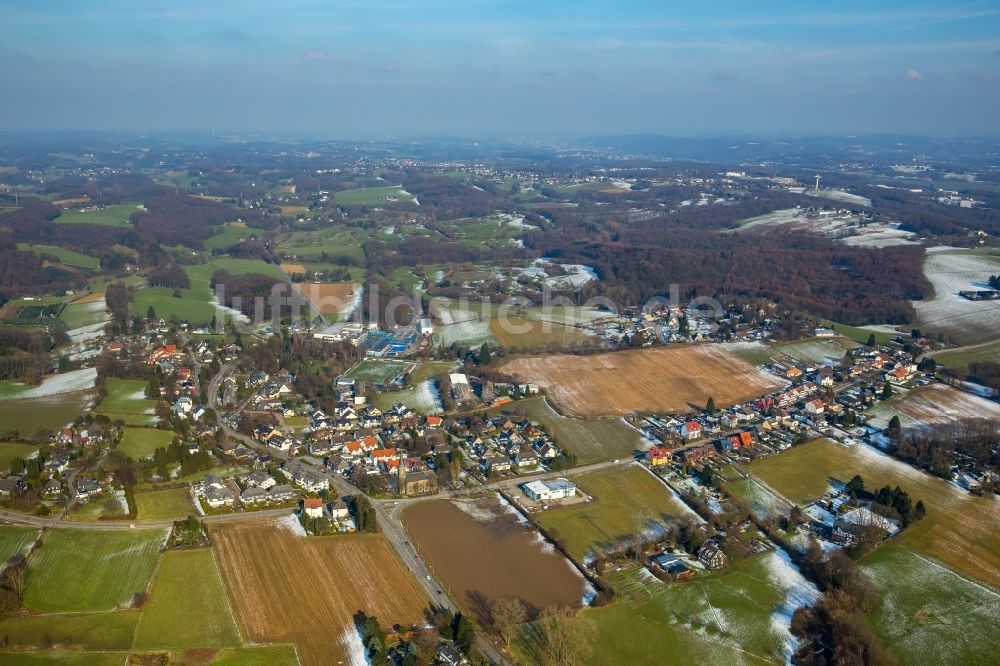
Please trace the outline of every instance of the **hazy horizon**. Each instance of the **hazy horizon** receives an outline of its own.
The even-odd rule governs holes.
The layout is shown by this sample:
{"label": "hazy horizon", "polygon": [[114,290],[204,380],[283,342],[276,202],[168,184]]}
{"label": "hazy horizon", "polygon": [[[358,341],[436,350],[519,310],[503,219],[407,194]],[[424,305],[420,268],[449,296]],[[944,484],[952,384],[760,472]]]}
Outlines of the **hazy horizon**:
{"label": "hazy horizon", "polygon": [[820,136],[843,135],[997,136],[1000,87],[1000,2],[986,0],[948,7],[932,2],[841,3],[823,8],[782,1],[766,5],[639,2],[624,10],[603,3],[453,2],[291,2],[275,7],[257,0],[200,4],[186,0],[163,7],[112,0],[79,4],[61,0],[42,4],[13,0],[0,7],[6,34],[0,49],[0,81],[9,95],[0,109],[0,125],[5,131],[226,132],[350,138],[411,137],[558,137],[645,134],[678,137]]}

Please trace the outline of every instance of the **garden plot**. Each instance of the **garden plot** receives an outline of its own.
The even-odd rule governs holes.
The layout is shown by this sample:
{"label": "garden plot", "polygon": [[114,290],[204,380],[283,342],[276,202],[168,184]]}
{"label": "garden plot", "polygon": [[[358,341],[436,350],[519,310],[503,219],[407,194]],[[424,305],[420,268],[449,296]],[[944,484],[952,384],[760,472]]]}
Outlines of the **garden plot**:
{"label": "garden plot", "polygon": [[997,323],[1000,319],[1000,301],[971,301],[959,296],[959,291],[988,289],[987,283],[989,276],[1000,274],[1000,257],[983,252],[948,248],[932,248],[928,252],[924,262],[924,273],[934,286],[935,295],[928,300],[912,302],[917,314],[917,321],[924,333],[942,333],[957,342],[968,345],[986,342],[998,338]]}

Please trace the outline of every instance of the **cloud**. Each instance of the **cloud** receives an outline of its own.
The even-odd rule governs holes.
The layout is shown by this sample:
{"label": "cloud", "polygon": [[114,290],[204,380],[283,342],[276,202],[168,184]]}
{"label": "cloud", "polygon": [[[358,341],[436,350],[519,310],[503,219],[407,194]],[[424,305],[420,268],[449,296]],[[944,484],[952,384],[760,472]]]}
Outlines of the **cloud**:
{"label": "cloud", "polygon": [[902,78],[907,81],[920,81],[924,79],[924,75],[921,71],[914,69],[906,69],[902,74]]}
{"label": "cloud", "polygon": [[330,60],[330,56],[327,53],[315,50],[307,50],[302,53],[302,57],[308,60],[319,61],[326,61]]}

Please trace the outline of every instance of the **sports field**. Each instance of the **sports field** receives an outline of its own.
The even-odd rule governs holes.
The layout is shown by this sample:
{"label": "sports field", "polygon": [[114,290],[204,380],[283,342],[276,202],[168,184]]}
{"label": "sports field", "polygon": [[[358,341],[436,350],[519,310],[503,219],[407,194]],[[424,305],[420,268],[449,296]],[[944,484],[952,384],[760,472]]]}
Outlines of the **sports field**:
{"label": "sports field", "polygon": [[564,543],[569,553],[578,560],[583,561],[587,555],[607,549],[611,551],[622,550],[622,544],[633,542],[637,533],[650,538],[662,532],[665,526],[677,522],[680,517],[694,517],[682,502],[676,498],[666,486],[646,470],[634,464],[608,468],[571,477],[578,485],[580,490],[595,498],[592,502],[557,508],[533,514],[533,519],[545,528],[550,535]]}
{"label": "sports field", "polygon": [[211,533],[221,571],[241,628],[248,640],[256,642],[290,642],[296,644],[301,662],[306,666],[336,663],[349,657],[358,642],[353,617],[359,609],[378,617],[384,627],[422,623],[427,600],[387,542],[379,535],[357,535],[322,538],[307,538],[277,521],[244,521],[240,523],[212,526]]}
{"label": "sports field", "polygon": [[145,592],[166,535],[165,530],[96,530],[54,529],[45,534],[44,545],[35,552],[30,560],[28,583],[24,596],[24,607],[39,612],[95,611],[111,609],[129,604],[134,594]]}
{"label": "sports field", "polygon": [[381,359],[365,359],[347,372],[346,376],[354,379],[361,385],[368,383],[389,383],[396,379],[405,369],[407,364],[402,361]]}
{"label": "sports field", "polygon": [[169,551],[161,557],[152,585],[149,601],[143,611],[135,637],[135,649],[182,649],[236,647],[242,644],[236,624],[211,548],[182,551]]}
{"label": "sports field", "polygon": [[135,460],[152,457],[156,449],[168,447],[176,436],[172,431],[149,428],[127,427],[123,433],[122,440],[116,448]]}
{"label": "sports field", "polygon": [[197,513],[193,505],[189,489],[185,487],[159,490],[137,492],[133,495],[136,503],[137,521],[153,521],[181,519]]}
{"label": "sports field", "polygon": [[500,370],[515,377],[517,381],[537,383],[546,390],[560,409],[570,415],[586,417],[643,413],[689,412],[693,406],[703,406],[711,396],[720,408],[758,396],[783,386],[778,379],[755,368],[735,355],[712,345],[691,345],[625,351],[585,356],[557,355],[518,358],[501,364]]}

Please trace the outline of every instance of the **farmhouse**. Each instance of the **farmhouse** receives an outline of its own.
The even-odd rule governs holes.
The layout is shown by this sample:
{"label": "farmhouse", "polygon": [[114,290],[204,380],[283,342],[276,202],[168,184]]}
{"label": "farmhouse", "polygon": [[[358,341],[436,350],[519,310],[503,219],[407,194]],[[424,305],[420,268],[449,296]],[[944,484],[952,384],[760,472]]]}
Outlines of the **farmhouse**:
{"label": "farmhouse", "polygon": [[702,545],[698,552],[698,559],[709,569],[719,569],[725,567],[728,562],[728,558],[714,542],[709,541]]}
{"label": "farmhouse", "polygon": [[575,496],[576,492],[576,485],[572,482],[563,478],[550,481],[534,481],[526,483],[521,486],[526,495],[531,499],[535,501],[542,501],[562,499]]}

